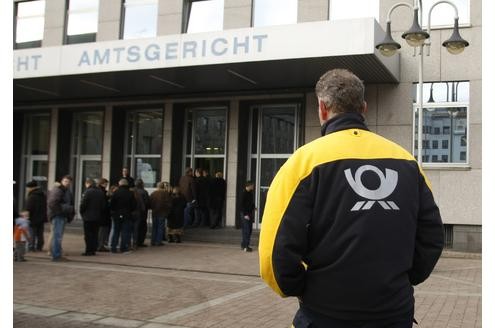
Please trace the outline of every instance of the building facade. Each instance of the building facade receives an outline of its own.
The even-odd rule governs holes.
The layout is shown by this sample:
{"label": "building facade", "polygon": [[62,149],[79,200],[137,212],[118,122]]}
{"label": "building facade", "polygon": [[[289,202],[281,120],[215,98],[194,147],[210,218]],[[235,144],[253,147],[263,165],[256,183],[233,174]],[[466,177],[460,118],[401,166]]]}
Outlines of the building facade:
{"label": "building facade", "polygon": [[[369,110],[365,117],[370,129],[398,143],[412,152],[417,146],[418,79],[419,57],[399,36],[411,26],[412,11],[404,6],[392,12],[392,37],[403,45],[400,54],[384,58],[374,46],[383,39],[387,13],[397,1],[385,0],[270,0],[48,0],[14,1],[14,157],[15,197],[23,206],[25,182],[35,178],[47,189],[64,174],[74,175],[76,202],[80,199],[85,177],[106,177],[114,184],[124,165],[130,168],[132,177],[141,177],[151,191],[158,181],[168,181],[175,186],[187,166],[204,168],[212,174],[222,171],[228,184],[224,225],[236,226],[238,196],[246,179],[255,182],[258,211],[255,226],[259,229],[267,190],[277,170],[298,147],[320,136],[314,86],[320,75],[332,68],[349,68],[365,82]],[[461,55],[450,55],[442,45],[452,32],[454,10],[446,4],[437,5],[432,12],[431,46],[428,56],[424,56],[423,113],[423,167],[433,186],[434,194],[446,226],[447,246],[458,250],[481,251],[481,0],[454,0],[459,10],[460,33],[471,44]],[[423,26],[433,1],[424,0]]]}

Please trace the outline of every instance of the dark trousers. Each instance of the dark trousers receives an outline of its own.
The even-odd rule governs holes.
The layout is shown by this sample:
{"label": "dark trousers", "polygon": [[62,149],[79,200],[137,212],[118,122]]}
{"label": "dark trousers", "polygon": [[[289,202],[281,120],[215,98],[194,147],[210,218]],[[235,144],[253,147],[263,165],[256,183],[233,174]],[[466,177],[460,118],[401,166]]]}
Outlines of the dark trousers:
{"label": "dark trousers", "polygon": [[253,222],[251,219],[245,219],[241,214],[241,220],[242,224],[241,229],[242,227],[242,237],[241,248],[245,248],[249,247],[251,235],[252,234]]}
{"label": "dark trousers", "polygon": [[86,246],[86,253],[95,253],[97,249],[98,245],[98,239],[99,225],[98,221],[85,221],[83,222],[84,230],[84,238]]}
{"label": "dark trousers", "polygon": [[143,245],[146,237],[147,231],[147,221],[146,217],[140,219],[139,221],[138,236],[137,240],[138,242],[138,246]]}
{"label": "dark trousers", "polygon": [[114,228],[112,238],[111,244],[111,248],[112,252],[116,252],[116,248],[120,237],[120,248],[121,252],[125,252],[129,250],[130,239],[131,235],[132,223],[130,218],[122,218],[116,217],[112,219],[114,224],[113,227]]}
{"label": "dark trousers", "polygon": [[213,228],[221,226],[222,222],[222,208],[209,208],[210,220],[210,227]]}
{"label": "dark trousers", "polygon": [[38,224],[31,224],[31,234],[32,238],[29,244],[29,249],[32,250],[42,251],[44,244],[44,223],[40,223]]}
{"label": "dark trousers", "polygon": [[110,230],[110,226],[106,225],[99,227],[98,246],[98,250],[103,250],[108,243],[109,234]]}
{"label": "dark trousers", "polygon": [[194,227],[198,226],[202,226],[207,225],[207,217],[206,212],[207,214],[207,208],[202,206],[196,206],[198,207],[194,208],[194,220],[193,225]]}
{"label": "dark trousers", "polygon": [[413,324],[413,316],[414,311],[408,312],[406,314],[385,319],[360,321],[350,320],[342,320],[331,318],[305,308],[299,308],[293,320],[293,327],[296,328],[411,328]]}

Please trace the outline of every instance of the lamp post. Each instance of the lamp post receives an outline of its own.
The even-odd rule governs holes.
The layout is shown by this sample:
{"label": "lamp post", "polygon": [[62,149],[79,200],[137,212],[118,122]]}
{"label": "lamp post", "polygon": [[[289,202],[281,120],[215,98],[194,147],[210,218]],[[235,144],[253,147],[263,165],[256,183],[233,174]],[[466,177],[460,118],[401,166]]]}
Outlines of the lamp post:
{"label": "lamp post", "polygon": [[423,71],[424,47],[427,46],[428,51],[427,55],[429,55],[430,44],[429,40],[431,29],[431,14],[433,9],[439,4],[444,3],[451,5],[455,11],[453,33],[451,37],[442,43],[442,46],[446,47],[448,52],[452,54],[459,54],[470,44],[460,36],[458,28],[458,10],[455,4],[447,0],[436,1],[431,7],[428,13],[428,18],[427,33],[421,28],[422,22],[422,18],[418,23],[418,17],[422,17],[422,0],[414,0],[414,7],[408,3],[402,2],[393,5],[388,12],[387,17],[387,21],[386,34],[384,40],[375,46],[383,56],[393,56],[397,50],[401,48],[400,44],[394,41],[391,35],[391,14],[396,8],[404,6],[413,10],[413,22],[411,28],[402,34],[402,36],[410,46],[414,47],[414,55],[416,55],[416,47],[419,47],[419,57],[418,95],[419,99],[418,118],[418,146],[417,157],[419,166],[422,167],[423,139]]}

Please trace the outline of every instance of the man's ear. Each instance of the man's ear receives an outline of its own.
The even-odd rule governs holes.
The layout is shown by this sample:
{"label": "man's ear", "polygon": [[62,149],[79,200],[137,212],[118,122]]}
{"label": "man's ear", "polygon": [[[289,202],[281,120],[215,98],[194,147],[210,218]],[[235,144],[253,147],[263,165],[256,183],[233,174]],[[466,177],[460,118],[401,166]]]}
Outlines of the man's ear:
{"label": "man's ear", "polygon": [[328,120],[329,118],[330,112],[325,103],[321,100],[319,100],[319,111],[320,121],[324,122]]}
{"label": "man's ear", "polygon": [[363,101],[362,114],[366,114],[368,111],[368,106],[366,101]]}

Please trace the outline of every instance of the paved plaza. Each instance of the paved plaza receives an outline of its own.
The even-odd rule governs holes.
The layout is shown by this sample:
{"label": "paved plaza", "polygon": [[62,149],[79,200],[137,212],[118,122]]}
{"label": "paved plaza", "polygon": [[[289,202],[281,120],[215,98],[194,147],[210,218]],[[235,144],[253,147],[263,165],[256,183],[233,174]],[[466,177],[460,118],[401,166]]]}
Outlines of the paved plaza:
{"label": "paved plaza", "polygon": [[[51,262],[46,252],[28,253],[25,262],[15,262],[13,276],[14,327],[94,327],[99,328],[118,327],[169,328],[202,327],[290,327],[292,317],[297,308],[297,300],[293,298],[281,299],[262,283],[258,275],[258,252],[243,253],[237,245],[186,242],[182,244],[168,244],[162,247],[149,247],[127,254],[100,253],[92,257],[79,256],[84,247],[82,233],[69,230],[64,237],[63,247],[69,262]],[[481,327],[481,257],[477,254],[465,254],[445,252],[431,277],[424,283],[416,288],[416,316],[421,328],[460,328]]]}

